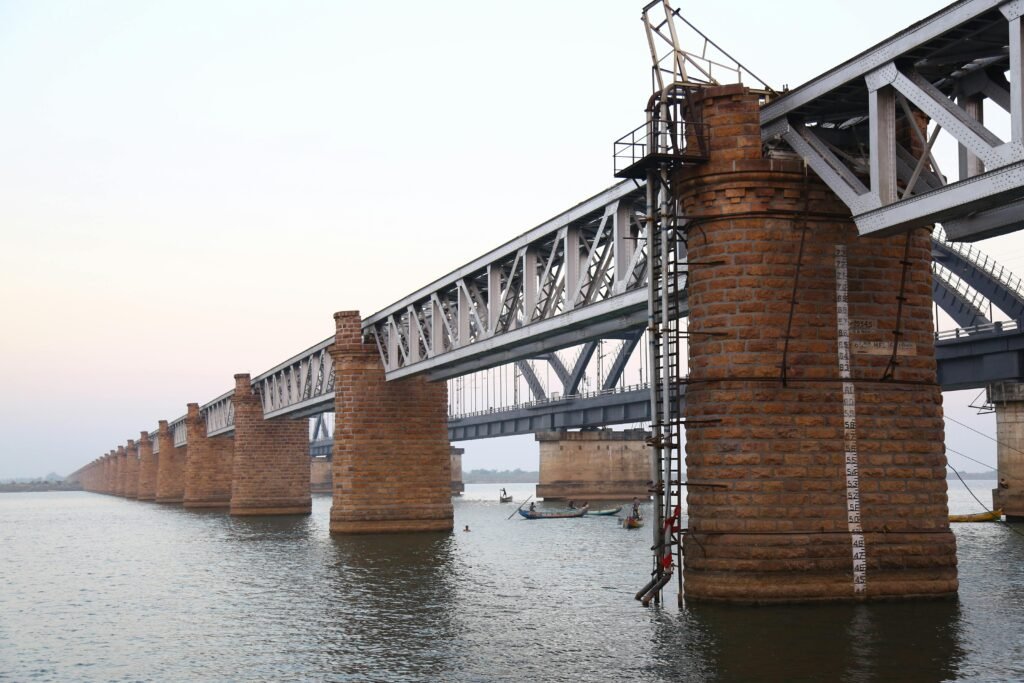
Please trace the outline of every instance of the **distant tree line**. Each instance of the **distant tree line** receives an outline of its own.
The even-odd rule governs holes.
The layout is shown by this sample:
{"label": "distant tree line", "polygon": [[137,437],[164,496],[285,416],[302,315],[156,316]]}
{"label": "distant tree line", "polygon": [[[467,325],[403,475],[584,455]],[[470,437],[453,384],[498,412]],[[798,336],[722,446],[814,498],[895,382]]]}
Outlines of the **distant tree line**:
{"label": "distant tree line", "polygon": [[514,470],[499,470],[477,469],[463,472],[463,483],[538,483],[540,474],[536,471],[525,471],[518,468]]}

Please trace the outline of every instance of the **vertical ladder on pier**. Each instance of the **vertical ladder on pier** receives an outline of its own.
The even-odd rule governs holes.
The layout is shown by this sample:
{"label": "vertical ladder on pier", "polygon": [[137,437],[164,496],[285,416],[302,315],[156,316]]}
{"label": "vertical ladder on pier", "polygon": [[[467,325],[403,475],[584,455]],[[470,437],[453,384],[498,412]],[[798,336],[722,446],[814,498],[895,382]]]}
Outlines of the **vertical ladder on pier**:
{"label": "vertical ladder on pier", "polygon": [[652,471],[654,506],[652,579],[639,598],[646,604],[661,600],[661,591],[675,574],[678,578],[680,603],[682,599],[682,560],[681,525],[683,468],[682,439],[683,422],[681,397],[682,367],[680,360],[682,345],[680,286],[685,267],[685,244],[682,233],[683,221],[668,183],[670,168],[650,168],[647,185],[649,269],[648,287],[649,335],[651,365]]}

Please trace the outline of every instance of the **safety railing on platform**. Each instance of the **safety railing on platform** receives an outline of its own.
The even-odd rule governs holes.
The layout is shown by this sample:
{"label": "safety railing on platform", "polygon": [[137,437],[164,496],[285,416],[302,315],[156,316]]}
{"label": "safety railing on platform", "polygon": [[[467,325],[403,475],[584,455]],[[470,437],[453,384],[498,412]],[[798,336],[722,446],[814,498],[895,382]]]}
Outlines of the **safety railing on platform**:
{"label": "safety railing on platform", "polygon": [[660,120],[645,123],[613,142],[614,175],[618,178],[646,179],[646,163],[653,161],[661,161],[681,163],[693,163],[707,160],[710,137],[708,124],[677,120],[669,121]]}

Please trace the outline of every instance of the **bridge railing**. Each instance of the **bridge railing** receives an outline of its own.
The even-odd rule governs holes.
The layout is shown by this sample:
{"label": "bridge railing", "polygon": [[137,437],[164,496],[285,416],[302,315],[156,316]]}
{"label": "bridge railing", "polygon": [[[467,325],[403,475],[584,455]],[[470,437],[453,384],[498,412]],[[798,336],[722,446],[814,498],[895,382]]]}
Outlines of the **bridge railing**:
{"label": "bridge railing", "polygon": [[954,273],[940,263],[933,261],[932,266],[933,275],[941,279],[944,284],[958,296],[962,299],[967,306],[978,311],[984,311],[988,300],[983,294],[969,285],[958,275]]}
{"label": "bridge railing", "polygon": [[638,384],[622,386],[610,389],[598,390],[567,395],[552,394],[549,398],[531,401],[504,407],[495,407],[474,411],[449,415],[449,420],[453,420],[524,409],[536,408],[557,403],[561,403],[584,399],[634,392],[644,390],[649,390],[649,383],[640,383]]}
{"label": "bridge railing", "polygon": [[1021,321],[1011,320],[1009,321],[998,321],[990,323],[963,328],[938,332],[935,333],[935,341],[942,341],[954,339],[960,339],[979,334],[992,333],[996,334],[1005,333],[1016,332],[1024,328]]}
{"label": "bridge railing", "polygon": [[994,279],[1020,298],[1024,299],[1024,282],[1008,269],[1001,265],[992,258],[971,244],[962,242],[953,242],[948,239],[942,225],[937,225],[933,232],[933,236],[945,246],[958,254],[973,265],[977,267]]}
{"label": "bridge railing", "polygon": [[333,360],[327,348],[335,341],[332,336],[270,370],[254,378],[252,384],[254,391],[261,397],[265,419],[289,414],[296,417],[315,414],[333,406],[335,376]]}

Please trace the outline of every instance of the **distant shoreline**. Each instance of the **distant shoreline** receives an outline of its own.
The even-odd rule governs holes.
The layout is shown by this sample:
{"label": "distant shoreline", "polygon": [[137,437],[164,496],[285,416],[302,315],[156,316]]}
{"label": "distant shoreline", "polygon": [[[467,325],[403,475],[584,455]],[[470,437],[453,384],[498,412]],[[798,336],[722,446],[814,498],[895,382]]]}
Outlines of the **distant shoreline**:
{"label": "distant shoreline", "polygon": [[503,483],[510,484],[537,484],[539,480],[539,472],[516,469],[511,471],[505,470],[501,471],[493,470],[474,470],[462,472],[462,483],[467,484],[499,484]]}
{"label": "distant shoreline", "polygon": [[40,482],[36,483],[0,483],[0,493],[35,492],[62,491],[81,491],[83,487],[78,483],[68,484],[61,482]]}

